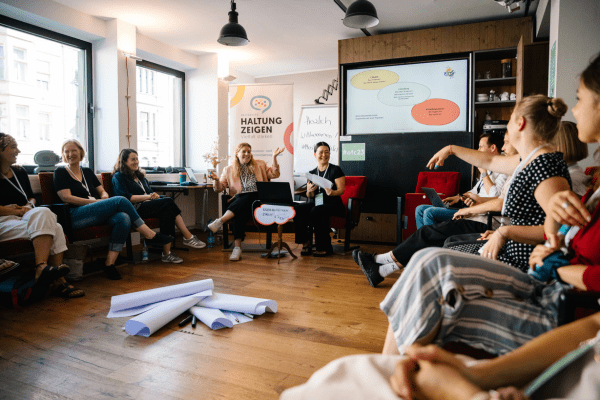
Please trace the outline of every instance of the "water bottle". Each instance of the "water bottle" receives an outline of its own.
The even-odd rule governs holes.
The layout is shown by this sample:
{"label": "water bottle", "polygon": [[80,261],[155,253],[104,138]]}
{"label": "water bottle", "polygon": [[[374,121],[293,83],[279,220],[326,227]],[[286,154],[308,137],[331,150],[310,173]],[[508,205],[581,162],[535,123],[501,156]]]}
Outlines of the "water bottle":
{"label": "water bottle", "polygon": [[[215,244],[215,236],[212,230],[208,229],[207,236],[207,247],[209,248],[213,248]],[[211,220],[213,219],[209,220],[209,224],[213,221]]]}
{"label": "water bottle", "polygon": [[142,256],[142,261],[148,261],[149,259],[149,255],[148,248],[145,241],[143,241]]}

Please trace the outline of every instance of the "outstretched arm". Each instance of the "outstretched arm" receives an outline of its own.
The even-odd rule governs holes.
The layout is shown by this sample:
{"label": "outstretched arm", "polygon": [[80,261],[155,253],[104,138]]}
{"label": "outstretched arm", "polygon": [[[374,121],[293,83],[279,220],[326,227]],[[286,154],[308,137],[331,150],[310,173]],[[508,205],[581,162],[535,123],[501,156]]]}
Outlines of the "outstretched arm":
{"label": "outstretched arm", "polygon": [[483,168],[490,171],[511,175],[519,163],[520,159],[519,155],[509,156],[494,155],[490,153],[483,152],[454,145],[450,145],[445,147],[433,156],[427,164],[427,168],[431,169],[438,168],[444,165],[444,161],[452,154],[464,161],[477,167]]}

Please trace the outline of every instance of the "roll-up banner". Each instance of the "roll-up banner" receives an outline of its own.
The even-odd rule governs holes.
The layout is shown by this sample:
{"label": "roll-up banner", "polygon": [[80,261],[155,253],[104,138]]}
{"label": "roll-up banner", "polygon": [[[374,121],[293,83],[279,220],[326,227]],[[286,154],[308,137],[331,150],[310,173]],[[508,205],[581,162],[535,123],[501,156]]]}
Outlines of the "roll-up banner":
{"label": "roll-up banner", "polygon": [[235,156],[234,152],[237,145],[242,142],[251,144],[253,157],[265,161],[268,166],[272,166],[272,156],[275,149],[285,147],[284,152],[278,156],[277,160],[280,166],[280,177],[276,180],[290,182],[293,191],[293,147],[292,143],[293,123],[293,84],[252,84],[250,85],[231,85],[229,89],[230,110],[229,115],[229,151],[230,159]]}

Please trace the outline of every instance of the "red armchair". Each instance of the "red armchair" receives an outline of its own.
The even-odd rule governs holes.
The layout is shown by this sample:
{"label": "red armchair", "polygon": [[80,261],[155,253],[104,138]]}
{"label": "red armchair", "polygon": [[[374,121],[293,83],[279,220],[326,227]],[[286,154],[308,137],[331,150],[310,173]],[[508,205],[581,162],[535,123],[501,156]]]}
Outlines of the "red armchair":
{"label": "red armchair", "polygon": [[453,196],[459,193],[460,182],[461,176],[459,172],[432,172],[434,171],[419,172],[415,193],[407,193],[405,196],[405,205],[404,209],[405,227],[403,231],[403,239],[406,239],[416,231],[415,211],[418,206],[424,204],[431,204],[421,189],[421,187],[427,187],[435,189],[439,193],[442,199],[446,197]]}
{"label": "red armchair", "polygon": [[345,189],[344,193],[341,197],[345,207],[346,207],[346,215],[344,218],[338,217],[331,217],[330,224],[332,228],[345,230],[344,247],[344,253],[345,253],[353,249],[350,247],[351,233],[352,229],[358,225],[360,219],[361,209],[361,203],[365,196],[367,180],[366,176],[346,176],[345,181]]}

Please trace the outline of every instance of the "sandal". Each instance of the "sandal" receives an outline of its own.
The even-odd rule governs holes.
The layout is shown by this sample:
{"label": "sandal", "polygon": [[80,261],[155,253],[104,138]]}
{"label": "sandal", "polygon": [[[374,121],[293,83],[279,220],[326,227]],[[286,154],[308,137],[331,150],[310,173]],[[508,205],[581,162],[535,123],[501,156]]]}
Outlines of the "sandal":
{"label": "sandal", "polygon": [[[36,284],[43,284],[47,285],[51,284],[55,280],[61,278],[65,276],[70,272],[70,268],[65,264],[60,265],[58,268],[47,265],[45,266],[36,281]],[[45,263],[36,264],[36,269],[40,265]]]}
{"label": "sandal", "polygon": [[77,298],[85,296],[85,292],[81,289],[72,286],[67,283],[61,283],[57,288],[52,291],[52,294],[58,297],[61,297],[66,299]]}

